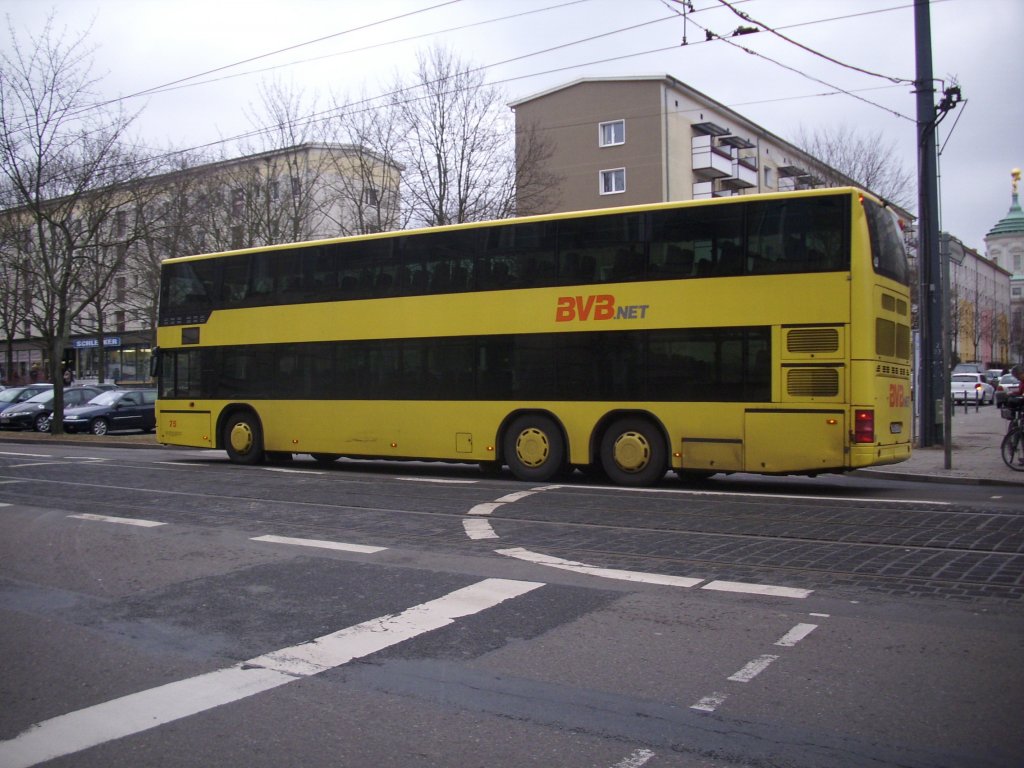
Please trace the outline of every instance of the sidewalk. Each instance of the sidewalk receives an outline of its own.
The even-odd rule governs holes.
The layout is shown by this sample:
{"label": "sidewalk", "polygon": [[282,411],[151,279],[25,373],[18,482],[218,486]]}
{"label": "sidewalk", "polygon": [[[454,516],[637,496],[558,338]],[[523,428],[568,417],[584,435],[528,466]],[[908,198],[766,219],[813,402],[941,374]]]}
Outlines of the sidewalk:
{"label": "sidewalk", "polygon": [[[955,410],[952,433],[951,468],[945,469],[945,450],[943,446],[914,449],[910,460],[896,464],[858,470],[854,474],[929,482],[937,481],[999,485],[1024,485],[1024,472],[1017,472],[1007,467],[1001,459],[1000,446],[1008,422],[1001,417],[1000,410],[991,405],[977,409],[972,405],[966,411],[961,407]],[[134,433],[99,437],[81,434],[54,437],[29,431],[22,432],[4,431],[0,433],[0,442],[16,442],[46,444],[103,444],[115,447],[159,447],[153,434]]]}
{"label": "sidewalk", "polygon": [[945,448],[941,445],[925,448],[915,448],[909,461],[857,471],[865,476],[880,475],[920,481],[948,481],[979,484],[1001,484],[1024,485],[1024,472],[1017,472],[1006,466],[1001,457],[1000,446],[1008,424],[1001,416],[999,409],[991,405],[977,408],[972,404],[966,411],[963,406],[954,409],[950,469],[945,468]]}

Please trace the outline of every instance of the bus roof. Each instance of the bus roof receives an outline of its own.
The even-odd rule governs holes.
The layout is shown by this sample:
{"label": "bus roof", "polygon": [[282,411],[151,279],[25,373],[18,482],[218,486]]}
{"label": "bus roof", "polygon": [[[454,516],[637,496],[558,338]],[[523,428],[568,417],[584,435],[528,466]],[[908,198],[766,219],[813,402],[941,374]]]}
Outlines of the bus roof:
{"label": "bus roof", "polygon": [[544,214],[437,226],[354,235],[306,241],[300,241],[175,257],[164,259],[161,263],[177,263],[185,261],[216,258],[258,252],[267,252],[328,245],[345,242],[366,241],[441,232],[465,230],[503,225],[558,220],[680,208],[736,204],[761,200],[791,197],[808,197],[844,194],[865,196],[884,206],[891,207],[885,201],[866,191],[852,187],[830,187],[786,192],[772,192],[715,199],[674,201]]}

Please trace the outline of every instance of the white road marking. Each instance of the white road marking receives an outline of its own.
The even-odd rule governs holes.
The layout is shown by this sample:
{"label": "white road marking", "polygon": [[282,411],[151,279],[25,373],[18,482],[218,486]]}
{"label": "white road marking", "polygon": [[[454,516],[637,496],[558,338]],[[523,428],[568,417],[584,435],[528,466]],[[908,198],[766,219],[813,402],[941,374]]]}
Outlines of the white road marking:
{"label": "white road marking", "polygon": [[772,663],[780,657],[776,655],[765,654],[750,662],[727,679],[731,681],[747,683],[763,671]]}
{"label": "white road marking", "polygon": [[141,527],[154,527],[166,525],[167,523],[142,519],[134,519],[85,513],[68,515],[67,517],[85,520],[120,524]]}
{"label": "white road marking", "polygon": [[634,572],[616,569],[602,568],[529,551],[523,548],[508,548],[494,551],[500,554],[538,564],[575,572],[619,580],[677,587],[692,587],[701,583],[704,579]]}
{"label": "white road marking", "polygon": [[466,533],[469,538],[474,540],[487,539],[495,539],[499,538],[487,520],[480,518],[463,520],[463,525]]}
{"label": "white road marking", "polygon": [[19,453],[21,452],[0,452],[0,456],[26,457],[31,458],[50,458],[53,456],[49,454]]}
{"label": "white road marking", "polygon": [[703,697],[700,701],[690,707],[692,709],[707,712],[714,712],[725,700],[728,694],[716,692],[708,696]]}
{"label": "white road marking", "polygon": [[813,590],[779,586],[728,581],[716,580],[706,584],[701,588],[710,590],[794,598],[803,599],[812,594]]}
{"label": "white road marking", "polygon": [[501,503],[507,503],[514,502],[533,495],[539,492],[539,490],[528,490],[526,491],[522,491],[511,493],[496,499],[496,502]]}
{"label": "white road marking", "polygon": [[818,613],[812,612],[808,615],[815,617],[825,618],[829,618],[831,614],[823,613]]}
{"label": "white road marking", "polygon": [[473,515],[490,515],[494,510],[503,505],[503,502],[488,502],[475,505],[466,514]]}
{"label": "white road marking", "polygon": [[794,646],[817,628],[817,624],[799,623],[775,643],[776,646],[786,647],[790,647]]}
{"label": "white road marking", "polygon": [[385,615],[303,643],[260,656],[230,667],[133,694],[37,723],[14,738],[0,743],[0,764],[7,768],[25,768],[227,704],[341,665],[453,623],[456,619],[475,614],[541,587],[543,583],[498,579],[486,579],[432,601],[415,606],[399,614]]}
{"label": "white road marking", "polygon": [[284,473],[320,475],[322,472],[315,470],[307,470],[295,469],[280,467],[260,467],[265,471]]}
{"label": "white road marking", "polygon": [[653,751],[645,749],[639,749],[631,753],[628,757],[612,766],[612,768],[640,768],[656,755]]}
{"label": "white road marking", "polygon": [[268,535],[254,537],[250,540],[256,541],[328,549],[368,554],[386,551],[385,547],[319,540]]}
{"label": "white road marking", "polygon": [[475,480],[457,479],[425,478],[417,477],[398,477],[394,479],[412,482],[432,483],[443,484],[476,484],[480,481]]}

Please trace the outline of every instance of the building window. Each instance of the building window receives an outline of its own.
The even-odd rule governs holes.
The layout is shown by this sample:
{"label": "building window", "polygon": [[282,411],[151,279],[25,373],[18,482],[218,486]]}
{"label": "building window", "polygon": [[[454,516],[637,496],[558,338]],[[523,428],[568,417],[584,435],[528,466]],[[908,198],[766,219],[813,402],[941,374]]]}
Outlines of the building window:
{"label": "building window", "polygon": [[600,173],[600,195],[613,194],[625,192],[625,168],[617,168],[619,169],[602,170]]}
{"label": "building window", "polygon": [[625,144],[625,135],[624,120],[599,123],[599,143],[601,147]]}
{"label": "building window", "polygon": [[764,181],[765,187],[775,187],[774,180],[773,168],[769,166],[764,166]]}

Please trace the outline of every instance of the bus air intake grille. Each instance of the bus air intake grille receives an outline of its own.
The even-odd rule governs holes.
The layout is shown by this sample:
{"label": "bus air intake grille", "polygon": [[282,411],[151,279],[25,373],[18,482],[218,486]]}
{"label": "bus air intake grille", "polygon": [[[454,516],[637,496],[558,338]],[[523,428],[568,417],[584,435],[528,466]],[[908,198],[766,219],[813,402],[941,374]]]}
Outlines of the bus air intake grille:
{"label": "bus air intake grille", "polygon": [[789,370],[787,376],[787,394],[791,397],[803,398],[812,397],[836,397],[839,393],[839,379],[838,370],[833,368],[798,368]]}
{"label": "bus air intake grille", "polygon": [[838,351],[839,345],[839,337],[838,330],[833,328],[808,328],[790,330],[787,335],[787,350],[791,353],[834,353]]}

